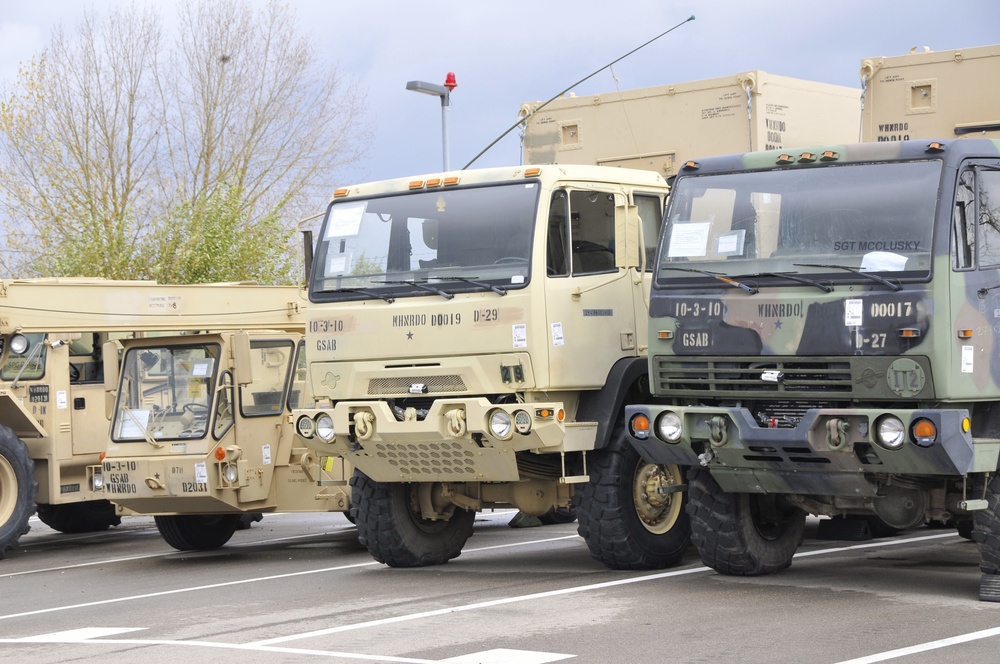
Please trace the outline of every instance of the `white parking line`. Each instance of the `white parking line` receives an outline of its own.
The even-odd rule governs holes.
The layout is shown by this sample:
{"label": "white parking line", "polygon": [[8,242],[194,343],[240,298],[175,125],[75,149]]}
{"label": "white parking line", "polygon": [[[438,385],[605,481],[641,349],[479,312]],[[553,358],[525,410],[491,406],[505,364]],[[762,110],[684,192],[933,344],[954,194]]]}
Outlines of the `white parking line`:
{"label": "white parking line", "polygon": [[839,664],[871,664],[910,655],[991,637],[1000,636],[1000,628],[992,628],[920,644],[840,662]]}

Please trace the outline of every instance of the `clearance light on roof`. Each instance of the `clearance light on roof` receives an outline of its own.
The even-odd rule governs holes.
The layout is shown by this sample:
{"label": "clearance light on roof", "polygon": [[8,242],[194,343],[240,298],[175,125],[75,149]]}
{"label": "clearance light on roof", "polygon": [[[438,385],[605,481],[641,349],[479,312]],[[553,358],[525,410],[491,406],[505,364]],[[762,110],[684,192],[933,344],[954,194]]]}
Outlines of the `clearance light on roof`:
{"label": "clearance light on roof", "polygon": [[421,180],[413,180],[415,181],[410,181],[408,186],[410,190],[423,188],[425,182]]}
{"label": "clearance light on roof", "polygon": [[794,162],[794,157],[790,155],[786,154],[782,154],[777,158],[776,163],[783,165],[790,164]]}
{"label": "clearance light on roof", "polygon": [[940,142],[934,141],[929,144],[926,151],[930,153],[938,153],[944,151],[945,145]]}
{"label": "clearance light on roof", "polygon": [[441,178],[433,178],[435,179],[430,179],[426,181],[426,188],[441,186]]}
{"label": "clearance light on roof", "polygon": [[348,188],[341,188],[335,190],[334,194],[334,198],[347,196],[349,192]]}
{"label": "clearance light on roof", "polygon": [[455,176],[450,177],[446,177],[443,181],[444,186],[453,186],[459,184],[459,178]]}
{"label": "clearance light on roof", "polygon": [[682,167],[683,170],[698,170],[699,166],[698,162],[689,160],[684,163]]}
{"label": "clearance light on roof", "polygon": [[801,163],[813,163],[816,159],[816,154],[808,152],[803,152],[799,157],[798,161]]}
{"label": "clearance light on roof", "polygon": [[526,169],[524,173],[525,177],[534,177],[540,174],[541,168],[536,167]]}
{"label": "clearance light on roof", "polygon": [[821,161],[833,161],[839,159],[839,155],[836,151],[828,150],[823,152],[820,158]]}

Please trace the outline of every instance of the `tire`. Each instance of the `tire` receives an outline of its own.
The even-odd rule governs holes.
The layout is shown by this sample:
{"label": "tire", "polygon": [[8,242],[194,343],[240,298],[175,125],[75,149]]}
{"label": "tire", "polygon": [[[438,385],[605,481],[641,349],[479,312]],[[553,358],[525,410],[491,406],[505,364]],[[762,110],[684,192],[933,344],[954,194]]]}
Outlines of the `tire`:
{"label": "tire", "polygon": [[240,515],[234,513],[224,515],[187,515],[155,516],[154,521],[163,539],[171,546],[180,551],[217,549],[223,546],[229,541],[239,525]]}
{"label": "tire", "polygon": [[34,462],[28,455],[27,448],[8,427],[0,426],[0,558],[4,557],[9,550],[17,546],[20,538],[30,530],[29,520],[35,509],[35,498],[37,491],[37,483],[34,477]]}
{"label": "tire", "polygon": [[615,433],[609,446],[592,454],[588,468],[590,480],[578,486],[574,499],[578,521],[578,533],[586,541],[592,557],[611,569],[630,570],[660,569],[678,564],[690,543],[690,525],[684,506],[684,492],[668,493],[659,499],[651,501],[649,487],[655,483],[680,486],[684,479],[680,467],[649,464],[642,459],[638,452],[625,438],[622,429]]}
{"label": "tire", "polygon": [[115,506],[107,500],[98,500],[55,505],[42,504],[37,506],[37,514],[40,520],[52,529],[68,534],[74,534],[104,531],[110,527],[120,525],[122,519],[116,512]]}
{"label": "tire", "polygon": [[431,521],[420,518],[415,504],[417,484],[403,483],[384,483],[373,481],[356,468],[351,481],[354,514],[360,543],[365,546],[376,560],[392,567],[417,567],[443,564],[460,555],[462,548],[472,534],[475,512],[456,507],[448,520]]}
{"label": "tire", "polygon": [[1000,602],[1000,576],[991,574],[983,574],[981,578],[979,596],[980,601],[995,602]]}
{"label": "tire", "polygon": [[974,526],[971,534],[973,540],[977,543],[980,553],[980,571],[985,575],[995,576],[1000,575],[1000,475],[993,475],[990,479],[986,492],[987,508],[973,512],[973,518]]}
{"label": "tire", "polygon": [[561,507],[555,509],[544,515],[537,517],[542,525],[554,525],[571,523],[577,519],[576,509],[573,507]]}
{"label": "tire", "polygon": [[691,517],[692,539],[699,551],[704,564],[723,574],[741,576],[754,576],[774,573],[788,567],[803,535],[806,515],[802,510],[787,504],[780,495],[733,493],[724,492],[708,471],[703,469],[693,469],[689,475],[688,513]]}

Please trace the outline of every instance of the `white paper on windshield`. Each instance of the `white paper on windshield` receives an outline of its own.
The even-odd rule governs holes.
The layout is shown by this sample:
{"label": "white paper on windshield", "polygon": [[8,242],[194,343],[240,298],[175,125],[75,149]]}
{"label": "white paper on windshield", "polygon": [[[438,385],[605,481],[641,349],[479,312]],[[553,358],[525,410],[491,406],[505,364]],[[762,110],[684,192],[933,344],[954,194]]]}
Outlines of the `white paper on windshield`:
{"label": "white paper on windshield", "polygon": [[878,251],[874,251],[864,255],[860,269],[862,271],[904,271],[908,257],[890,252]]}
{"label": "white paper on windshield", "polygon": [[746,230],[741,228],[740,230],[730,232],[719,235],[716,239],[717,244],[715,252],[719,255],[742,255]]}
{"label": "white paper on windshield", "polygon": [[845,325],[849,327],[856,327],[863,325],[863,300],[859,299],[851,299],[845,301]]}
{"label": "white paper on windshield", "polygon": [[676,223],[671,226],[671,235],[668,250],[668,257],[696,257],[705,256],[707,247],[711,221],[700,222]]}
{"label": "white paper on windshield", "polygon": [[206,377],[210,375],[212,370],[213,360],[211,359],[205,359],[193,363],[191,370],[191,375],[197,377]]}
{"label": "white paper on windshield", "polygon": [[138,410],[122,411],[120,415],[121,419],[119,434],[119,438],[144,438],[144,432],[147,428],[150,415],[150,410]]}
{"label": "white paper on windshield", "polygon": [[361,222],[367,206],[367,201],[358,201],[360,202],[333,205],[324,238],[358,236]]}
{"label": "white paper on windshield", "polygon": [[327,263],[326,274],[331,275],[342,274],[346,272],[347,258],[347,254],[333,254],[328,257]]}

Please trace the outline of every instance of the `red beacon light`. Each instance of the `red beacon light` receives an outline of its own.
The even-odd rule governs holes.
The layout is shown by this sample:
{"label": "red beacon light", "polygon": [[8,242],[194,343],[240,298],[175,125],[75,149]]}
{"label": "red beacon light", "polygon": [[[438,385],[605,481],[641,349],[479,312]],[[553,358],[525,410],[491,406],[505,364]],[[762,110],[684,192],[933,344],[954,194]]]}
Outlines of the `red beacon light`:
{"label": "red beacon light", "polygon": [[448,88],[449,92],[453,91],[457,84],[455,74],[452,72],[448,72],[445,80],[444,86]]}

